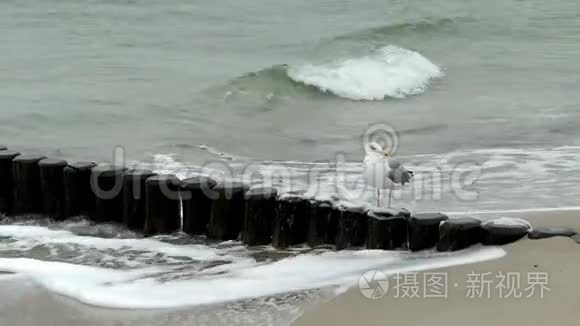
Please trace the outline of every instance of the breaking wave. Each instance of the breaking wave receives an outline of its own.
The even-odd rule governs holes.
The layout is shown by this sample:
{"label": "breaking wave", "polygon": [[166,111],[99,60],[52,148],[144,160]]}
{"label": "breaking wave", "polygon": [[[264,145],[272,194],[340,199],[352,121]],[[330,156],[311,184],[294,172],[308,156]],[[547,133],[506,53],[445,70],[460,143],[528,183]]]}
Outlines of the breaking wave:
{"label": "breaking wave", "polygon": [[277,65],[255,72],[249,73],[234,79],[225,85],[212,90],[222,94],[216,97],[228,102],[234,102],[239,105],[249,102],[248,106],[255,109],[262,105],[266,111],[274,102],[291,98],[328,94],[342,98],[356,101],[365,100],[369,101],[390,98],[402,98],[423,93],[427,88],[433,79],[444,76],[442,69],[418,52],[392,45],[388,45],[360,56],[338,59],[333,59],[320,63],[310,63],[295,65]]}
{"label": "breaking wave", "polygon": [[432,79],[442,77],[443,73],[440,68],[418,52],[391,45],[381,48],[368,55],[356,58],[352,58],[321,64],[308,64],[288,68],[287,72],[289,77],[296,82],[317,88],[323,92],[330,93],[340,97],[352,100],[382,100],[386,98],[404,98],[411,95],[416,95],[424,92]]}

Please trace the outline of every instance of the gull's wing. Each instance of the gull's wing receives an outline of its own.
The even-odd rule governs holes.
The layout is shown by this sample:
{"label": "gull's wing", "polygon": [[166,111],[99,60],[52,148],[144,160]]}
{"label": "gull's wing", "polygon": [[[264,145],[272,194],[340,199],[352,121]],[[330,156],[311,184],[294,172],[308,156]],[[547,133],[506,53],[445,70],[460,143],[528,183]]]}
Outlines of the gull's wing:
{"label": "gull's wing", "polygon": [[389,179],[395,183],[399,183],[404,185],[406,183],[410,182],[413,177],[413,172],[409,171],[404,167],[400,161],[393,159],[389,159],[387,163],[389,170],[387,175]]}

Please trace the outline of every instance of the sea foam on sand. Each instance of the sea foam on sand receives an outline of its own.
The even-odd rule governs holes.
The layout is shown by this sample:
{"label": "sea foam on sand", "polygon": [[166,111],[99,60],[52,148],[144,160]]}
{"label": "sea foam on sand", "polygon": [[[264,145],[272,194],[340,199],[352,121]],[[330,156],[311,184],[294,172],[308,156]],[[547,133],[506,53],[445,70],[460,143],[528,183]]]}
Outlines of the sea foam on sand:
{"label": "sea foam on sand", "polygon": [[[53,230],[40,226],[3,225],[0,229],[0,252],[21,250],[24,255],[11,255],[33,257],[31,251],[41,247],[50,249],[56,252],[65,244],[75,247],[78,252],[91,252],[90,257],[83,253],[83,259],[77,260],[61,257],[57,254],[42,258],[0,258],[0,271],[12,273],[31,280],[50,291],[92,305],[115,308],[140,309],[149,309],[212,304],[324,288],[344,289],[356,284],[362,274],[370,270],[380,270],[388,274],[406,271],[415,271],[476,262],[498,258],[506,253],[499,247],[480,247],[452,254],[445,254],[428,251],[414,254],[402,252],[368,250],[313,253],[303,253],[278,260],[257,261],[237,246],[224,249],[212,248],[201,245],[173,245],[153,239],[106,239],[87,236],[77,236],[67,231]],[[124,265],[120,268],[99,265],[103,259],[132,260],[137,263]],[[189,258],[181,262],[176,257],[164,259],[159,258],[168,254],[179,255]],[[204,260],[210,263],[199,269],[198,263]],[[212,267],[211,261],[220,262],[219,266]]]}

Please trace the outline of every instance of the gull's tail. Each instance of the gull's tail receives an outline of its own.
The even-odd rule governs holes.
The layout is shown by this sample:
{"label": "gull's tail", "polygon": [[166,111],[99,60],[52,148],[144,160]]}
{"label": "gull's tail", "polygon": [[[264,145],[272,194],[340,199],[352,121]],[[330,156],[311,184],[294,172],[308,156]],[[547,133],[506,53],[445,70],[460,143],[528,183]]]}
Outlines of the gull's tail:
{"label": "gull's tail", "polygon": [[403,174],[402,175],[401,181],[402,185],[403,185],[412,181],[414,177],[414,172],[409,170],[405,170]]}

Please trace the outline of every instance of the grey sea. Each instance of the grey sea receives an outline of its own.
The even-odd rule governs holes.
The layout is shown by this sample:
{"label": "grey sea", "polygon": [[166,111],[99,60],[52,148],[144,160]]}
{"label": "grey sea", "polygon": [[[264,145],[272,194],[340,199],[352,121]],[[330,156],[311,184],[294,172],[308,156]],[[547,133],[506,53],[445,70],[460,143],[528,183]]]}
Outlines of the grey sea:
{"label": "grey sea", "polygon": [[[580,195],[580,2],[572,0],[455,0],[261,1],[5,0],[0,3],[0,143],[14,150],[77,161],[118,161],[121,155],[125,162],[184,177],[205,173],[226,178],[261,177],[250,180],[255,186],[264,183],[286,190],[305,190],[314,197],[335,198],[348,203],[373,205],[376,197],[361,181],[363,141],[375,137],[391,145],[392,154],[415,172],[415,183],[395,191],[394,204],[415,211],[437,211],[488,218],[529,210],[563,210],[577,208]],[[332,298],[341,287],[372,267],[391,272],[406,268],[421,269],[495,258],[503,254],[499,248],[476,249],[455,255],[357,251],[338,252],[322,249],[297,248],[279,254],[270,248],[247,248],[238,242],[218,243],[179,234],[147,239],[114,225],[95,225],[81,219],[58,223],[43,219],[22,220],[4,219],[0,225],[0,325],[170,325],[213,324],[286,325],[298,317],[305,306]]]}

